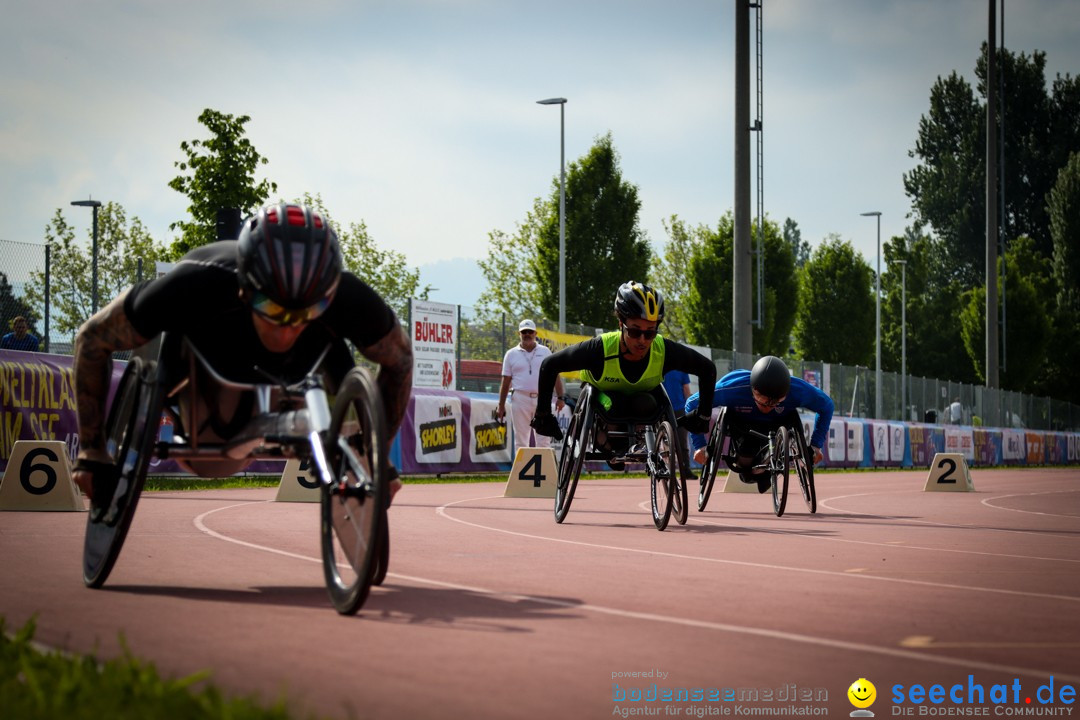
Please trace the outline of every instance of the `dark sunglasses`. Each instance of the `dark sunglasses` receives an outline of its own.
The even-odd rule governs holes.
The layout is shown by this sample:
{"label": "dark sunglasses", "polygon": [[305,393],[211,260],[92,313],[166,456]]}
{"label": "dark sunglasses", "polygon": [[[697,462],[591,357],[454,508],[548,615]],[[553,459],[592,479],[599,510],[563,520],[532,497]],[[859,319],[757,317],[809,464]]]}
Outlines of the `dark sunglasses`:
{"label": "dark sunglasses", "polygon": [[536,334],[536,331],[530,330],[523,330],[519,332],[522,335],[527,335],[531,336]]}
{"label": "dark sunglasses", "polygon": [[622,324],[623,329],[630,338],[639,339],[643,337],[648,340],[654,339],[658,333],[658,329],[652,329],[644,330],[630,327],[624,324]]}
{"label": "dark sunglasses", "polygon": [[325,312],[331,301],[332,297],[327,297],[308,307],[299,309],[291,309],[283,307],[261,292],[255,291],[252,296],[252,306],[253,310],[270,322],[281,326],[294,327],[308,323],[315,319]]}
{"label": "dark sunglasses", "polygon": [[773,408],[784,402],[786,399],[786,395],[778,399],[771,399],[756,391],[753,391],[755,401],[767,408]]}

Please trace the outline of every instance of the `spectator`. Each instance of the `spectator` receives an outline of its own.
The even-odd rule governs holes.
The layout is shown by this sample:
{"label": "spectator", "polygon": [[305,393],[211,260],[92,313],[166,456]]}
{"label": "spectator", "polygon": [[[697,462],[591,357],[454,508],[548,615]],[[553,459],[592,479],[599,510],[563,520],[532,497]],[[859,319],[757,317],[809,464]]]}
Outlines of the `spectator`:
{"label": "spectator", "polygon": [[958,397],[956,397],[949,407],[949,419],[952,424],[962,424],[963,420],[963,407]]}
{"label": "spectator", "polygon": [[4,335],[0,340],[0,349],[16,350],[20,351],[35,352],[39,350],[39,338],[29,332],[28,324],[25,317],[21,316],[17,316],[12,321],[12,331]]}
{"label": "spectator", "polygon": [[[535,322],[530,319],[523,319],[519,325],[520,342],[505,353],[502,368],[502,379],[496,416],[499,421],[504,421],[506,397],[511,393],[511,408],[515,442],[516,447],[550,447],[551,438],[537,433],[534,440],[530,422],[536,410],[540,367],[542,360],[551,354],[550,349],[537,342]],[[557,379],[556,413],[564,405],[562,379]]]}

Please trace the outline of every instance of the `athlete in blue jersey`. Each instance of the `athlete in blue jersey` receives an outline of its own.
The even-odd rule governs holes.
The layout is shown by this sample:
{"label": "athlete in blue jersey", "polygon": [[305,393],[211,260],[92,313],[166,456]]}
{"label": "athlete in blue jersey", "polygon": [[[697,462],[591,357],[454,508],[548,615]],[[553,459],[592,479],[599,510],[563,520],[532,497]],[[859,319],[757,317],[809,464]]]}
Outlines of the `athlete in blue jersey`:
{"label": "athlete in blue jersey", "polygon": [[[757,484],[760,493],[769,490],[769,479],[764,470],[751,471],[767,440],[746,432],[749,428],[765,434],[797,419],[798,408],[802,407],[817,413],[814,429],[809,441],[814,453],[814,464],[820,462],[834,407],[833,401],[827,394],[799,378],[793,378],[784,362],[775,356],[762,356],[751,370],[736,370],[727,374],[716,383],[712,403],[712,407],[724,407],[728,423],[728,433],[732,439],[738,466],[747,469],[739,474],[744,482]],[[690,438],[695,460],[703,464],[706,457],[706,436],[694,433]],[[686,400],[685,409],[688,414],[699,407],[699,395],[695,394]]]}

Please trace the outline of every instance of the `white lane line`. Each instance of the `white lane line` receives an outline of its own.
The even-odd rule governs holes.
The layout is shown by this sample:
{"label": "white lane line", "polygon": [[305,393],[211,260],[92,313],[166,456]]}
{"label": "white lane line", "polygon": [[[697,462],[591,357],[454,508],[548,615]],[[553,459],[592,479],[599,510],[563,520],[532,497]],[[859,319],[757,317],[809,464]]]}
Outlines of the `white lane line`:
{"label": "white lane line", "polygon": [[[883,543],[817,535],[807,533],[797,530],[770,529],[756,526],[752,527],[742,524],[737,524],[712,520],[699,516],[697,521],[710,525],[740,529],[763,533],[802,537],[808,539],[855,544],[937,552],[946,552],[1039,561],[1080,563],[1080,559],[1066,558],[1057,558],[966,550],[940,547],[908,545],[905,540],[896,540]],[[646,502],[641,502],[638,507],[652,511]],[[816,523],[825,521],[813,521]]]}
{"label": "white lane line", "polygon": [[1026,497],[1059,493],[1075,493],[1080,491],[1075,489],[1063,490],[1035,492],[1001,495],[981,500],[981,504],[995,509],[1026,514],[1065,518],[1077,520],[1080,520],[1080,516],[1055,513],[1049,513],[1011,508],[993,504],[993,501],[1016,497]]}
{"label": "white lane line", "polygon": [[436,508],[436,513],[454,522],[478,528],[520,537],[616,551],[675,558],[769,570],[778,570],[834,577],[853,578],[869,581],[895,583],[979,593],[988,593],[1080,603],[1080,597],[994,588],[977,587],[871,575],[851,574],[846,572],[815,569],[719,558],[689,555],[656,550],[648,550],[586,542],[519,532],[480,524],[453,517],[447,513],[446,509],[458,504],[503,497],[499,495],[458,500]]}
{"label": "white lane line", "polygon": [[[1080,535],[1060,534],[1052,532],[1041,532],[1028,530],[986,527],[978,524],[969,524],[947,523],[911,518],[903,518],[904,522],[954,529],[969,528],[973,527],[989,531],[1033,535],[1045,538],[1064,538],[1072,540],[1080,539]],[[885,493],[858,493],[831,497],[824,500],[819,500],[818,505],[836,512],[865,516],[877,516],[877,513],[869,513],[840,508],[827,504],[831,501],[853,498],[878,496]]]}
{"label": "white lane line", "polygon": [[[387,576],[408,582],[457,590],[500,598],[631,619],[752,636],[848,651],[904,659],[918,662],[1041,678],[1054,677],[1080,684],[1080,676],[1019,666],[1003,665],[973,660],[930,655],[909,650],[878,646],[788,632],[634,611],[589,604],[581,604],[549,598],[495,590],[390,572]],[[247,547],[293,558],[318,563],[321,559],[283,551],[232,538],[207,528],[203,521],[207,516],[220,511],[270,501],[258,501],[234,504],[206,512],[196,517],[194,523],[199,530],[215,538]],[[440,512],[456,502],[442,506],[436,510],[445,517],[460,522]],[[496,498],[502,495],[471,499],[475,500]]]}

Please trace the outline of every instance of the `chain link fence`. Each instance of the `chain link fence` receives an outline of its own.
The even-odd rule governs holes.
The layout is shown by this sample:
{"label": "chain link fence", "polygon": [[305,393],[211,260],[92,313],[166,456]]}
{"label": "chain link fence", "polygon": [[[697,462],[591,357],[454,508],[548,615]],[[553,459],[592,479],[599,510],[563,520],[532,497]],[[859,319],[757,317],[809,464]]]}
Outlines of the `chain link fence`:
{"label": "chain link fence", "polygon": [[[1025,427],[1043,430],[1080,430],[1080,406],[1066,401],[936,379],[882,372],[882,419],[929,422],[951,422],[998,427]],[[7,333],[15,316],[25,316],[32,332],[40,338],[42,351],[71,355],[75,331],[56,332],[55,302],[32,302],[27,293],[35,284],[40,290],[48,283],[50,300],[66,290],[52,286],[48,246],[0,240],[0,328]],[[502,360],[505,351],[518,341],[517,324],[520,319],[503,314],[485,315],[473,306],[459,306],[459,390],[498,392]],[[792,373],[822,388],[833,399],[838,415],[872,419],[875,415],[876,393],[874,369],[863,367],[786,358]],[[751,367],[757,357],[723,349],[701,348],[716,364],[719,377],[734,369]],[[565,333],[589,338],[608,329],[567,323]],[[556,331],[557,323],[543,317],[534,317],[539,328]],[[955,422],[950,411],[955,401],[961,406],[961,417]],[[569,382],[570,393],[576,393],[576,388]]]}

